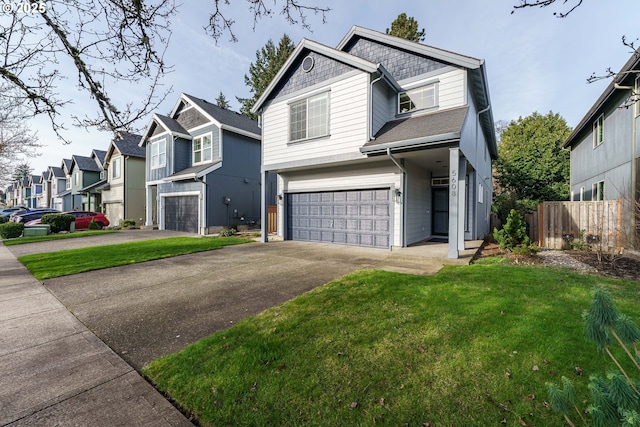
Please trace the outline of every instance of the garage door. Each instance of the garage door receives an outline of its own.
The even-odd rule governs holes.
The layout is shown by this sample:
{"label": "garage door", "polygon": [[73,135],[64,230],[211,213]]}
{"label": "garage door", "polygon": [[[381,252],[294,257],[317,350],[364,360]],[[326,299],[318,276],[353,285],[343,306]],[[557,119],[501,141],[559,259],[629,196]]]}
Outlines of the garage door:
{"label": "garage door", "polygon": [[287,195],[287,239],[307,241],[338,243],[352,245],[385,248],[390,248],[390,200],[389,189],[368,190],[306,193],[295,193]]}
{"label": "garage door", "polygon": [[198,196],[178,196],[174,197],[164,197],[164,204],[165,218],[164,225],[166,230],[183,231],[185,232],[198,233],[198,210],[199,212]]}

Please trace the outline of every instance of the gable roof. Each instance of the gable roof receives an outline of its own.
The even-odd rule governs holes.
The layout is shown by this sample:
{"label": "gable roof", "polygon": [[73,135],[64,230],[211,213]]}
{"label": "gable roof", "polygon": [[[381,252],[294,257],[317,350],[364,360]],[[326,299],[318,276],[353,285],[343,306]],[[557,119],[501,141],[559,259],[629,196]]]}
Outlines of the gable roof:
{"label": "gable roof", "polygon": [[564,143],[562,147],[567,148],[572,146],[581,140],[580,136],[586,131],[591,131],[591,125],[599,115],[603,113],[607,105],[618,89],[621,89],[621,84],[633,74],[629,71],[640,69],[640,52],[634,52],[628,61],[624,65],[616,76],[605,89],[575,128],[573,130]]}
{"label": "gable roof", "polygon": [[68,173],[69,172],[71,171],[72,160],[70,159],[63,159],[61,163],[61,167],[63,170],[66,169]]}
{"label": "gable roof", "polygon": [[86,171],[99,172],[102,170],[101,169],[96,162],[92,157],[87,157],[83,156],[73,155],[72,157],[70,171],[73,170],[74,165],[77,165],[78,169],[82,171]]}
{"label": "gable roof", "polygon": [[398,84],[382,66],[342,51],[308,39],[303,38],[293,51],[275,76],[259,98],[251,110],[253,113],[257,113],[292,66],[296,61],[304,52],[309,51],[316,52],[365,72],[372,73],[379,72],[388,79],[388,83],[400,90]]}
{"label": "gable roof", "polygon": [[65,176],[64,172],[61,167],[51,166],[49,166],[50,176],[52,176],[58,178],[65,178]]}
{"label": "gable roof", "polygon": [[146,149],[140,146],[139,143],[142,137],[140,135],[132,133],[125,133],[119,138],[113,139],[108,148],[106,156],[105,156],[103,165],[105,165],[109,162],[116,148],[120,154],[124,156],[128,156],[140,158],[146,158]]}
{"label": "gable roof", "polygon": [[423,146],[455,141],[460,139],[463,126],[469,110],[468,106],[454,108],[428,114],[389,121],[379,130],[374,139],[366,143],[361,149],[362,153],[372,154],[378,152],[383,152],[389,149],[409,149],[418,148]]}
{"label": "gable roof", "polygon": [[256,120],[229,109],[222,108],[203,99],[199,98],[183,93],[181,96],[204,114],[210,119],[218,124],[222,129],[226,129],[238,133],[245,134],[248,136],[259,139],[261,138],[261,131]]}

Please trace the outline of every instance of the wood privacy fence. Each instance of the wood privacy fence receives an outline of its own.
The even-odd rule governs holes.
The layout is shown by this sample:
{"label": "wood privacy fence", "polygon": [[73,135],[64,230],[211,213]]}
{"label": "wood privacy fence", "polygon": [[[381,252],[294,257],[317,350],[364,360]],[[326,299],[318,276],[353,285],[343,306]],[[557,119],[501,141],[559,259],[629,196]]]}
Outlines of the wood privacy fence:
{"label": "wood privacy fence", "polygon": [[270,205],[266,208],[268,208],[268,233],[275,233],[277,230],[277,206],[273,205]]}
{"label": "wood privacy fence", "polygon": [[529,236],[532,242],[536,242],[540,248],[553,249],[571,249],[571,241],[576,242],[582,238],[588,244],[601,244],[603,248],[620,250],[622,246],[622,218],[623,210],[622,199],[616,200],[572,202],[543,202],[539,204],[537,212],[527,215],[526,219],[529,226]]}

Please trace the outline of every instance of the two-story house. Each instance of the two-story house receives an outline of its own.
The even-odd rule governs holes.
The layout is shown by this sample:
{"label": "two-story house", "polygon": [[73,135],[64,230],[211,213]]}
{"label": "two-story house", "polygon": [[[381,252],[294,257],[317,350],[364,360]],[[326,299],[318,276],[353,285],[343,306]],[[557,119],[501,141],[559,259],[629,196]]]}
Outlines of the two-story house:
{"label": "two-story house", "polygon": [[38,204],[41,199],[42,191],[42,175],[30,175],[28,178],[28,184],[29,188],[28,195],[26,195],[27,204],[26,206],[30,208],[39,208],[43,207]]}
{"label": "two-story house", "polygon": [[[457,258],[467,240],[482,238],[489,230],[492,183],[491,167],[497,151],[488,85],[484,61],[359,27],[354,26],[335,49],[303,38],[252,110],[261,115],[263,142],[262,180],[277,175],[278,234],[285,239],[338,243],[382,248],[403,247],[429,239],[449,241],[448,257]],[[263,194],[263,218],[270,200]],[[263,240],[267,237],[263,219]]]}
{"label": "two-story house", "polygon": [[101,211],[101,195],[98,190],[100,186],[105,185],[106,181],[103,165],[106,151],[98,150],[93,150],[90,157],[74,155],[72,157],[70,166],[72,209],[77,209],[93,211]]}
{"label": "two-story house", "polygon": [[64,210],[63,201],[61,194],[67,191],[66,186],[66,175],[61,167],[53,166],[48,166],[48,172],[49,182],[48,186],[49,192],[49,207],[62,211]]}
{"label": "two-story house", "polygon": [[108,171],[107,176],[107,184],[102,190],[102,201],[104,213],[113,224],[117,224],[121,221],[127,219],[135,220],[138,225],[143,225],[145,216],[145,161],[146,149],[138,145],[141,139],[141,135],[133,134],[125,134],[111,141],[104,160],[104,169]]}
{"label": "two-story house", "polygon": [[142,137],[140,145],[146,148],[146,226],[157,226],[161,229],[184,231],[201,234],[214,233],[227,226],[258,223],[260,219],[260,199],[261,191],[260,170],[261,134],[256,121],[230,110],[221,108],[202,99],[182,93],[169,116],[154,114]]}
{"label": "two-story house", "polygon": [[41,181],[42,189],[41,193],[38,198],[37,202],[37,206],[41,208],[51,208],[49,195],[51,191],[50,186],[49,176],[49,172],[48,168],[41,173]]}
{"label": "two-story house", "polygon": [[634,53],[574,129],[562,147],[571,149],[570,164],[570,177],[571,201],[610,200],[622,199],[624,208],[623,219],[628,235],[635,235],[640,187],[640,180],[638,173],[640,166],[640,138],[638,131],[640,112],[640,56]]}
{"label": "two-story house", "polygon": [[60,167],[62,170],[65,177],[65,184],[64,189],[59,190],[58,197],[60,200],[62,208],[61,211],[68,211],[74,208],[73,201],[74,203],[74,198],[71,191],[72,187],[72,182],[71,169],[72,159],[63,159],[61,162]]}

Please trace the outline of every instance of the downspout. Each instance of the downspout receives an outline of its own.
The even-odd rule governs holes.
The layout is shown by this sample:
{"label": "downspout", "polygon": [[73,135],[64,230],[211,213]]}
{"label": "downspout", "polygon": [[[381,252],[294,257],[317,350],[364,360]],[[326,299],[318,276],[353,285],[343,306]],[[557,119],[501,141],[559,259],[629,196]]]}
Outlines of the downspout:
{"label": "downspout", "polygon": [[[487,107],[477,112],[476,127],[476,145],[478,142],[479,135],[478,131],[480,115],[487,112],[491,109],[491,103]],[[491,179],[492,170],[489,175],[490,176],[482,177],[482,180],[489,191],[489,195],[484,203],[490,203],[492,195],[492,187],[487,181]],[[478,230],[477,195],[474,199],[474,207],[473,211],[475,226],[475,230],[473,230],[473,234],[476,234]],[[479,158],[478,160],[479,151],[476,146],[476,167],[479,163]],[[491,157],[491,153],[489,151],[488,155]],[[475,188],[471,190],[475,192]],[[488,147],[485,148],[488,150]],[[489,229],[490,231],[490,224]]]}
{"label": "downspout", "polygon": [[396,166],[402,171],[401,192],[401,202],[400,200],[402,217],[401,226],[401,239],[400,246],[405,248],[406,240],[406,226],[405,228],[406,220],[406,182],[407,172],[405,168],[401,165],[393,155],[390,148],[387,148],[387,155]]}

